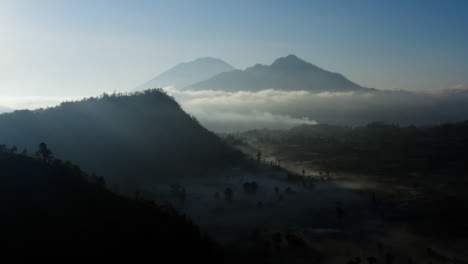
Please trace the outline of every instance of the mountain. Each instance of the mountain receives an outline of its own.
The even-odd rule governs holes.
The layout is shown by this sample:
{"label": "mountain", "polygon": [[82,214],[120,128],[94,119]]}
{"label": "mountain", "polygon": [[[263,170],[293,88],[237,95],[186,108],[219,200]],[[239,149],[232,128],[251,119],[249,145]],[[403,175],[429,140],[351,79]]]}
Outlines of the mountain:
{"label": "mountain", "polygon": [[152,202],[131,198],[122,197],[107,190],[104,183],[98,178],[90,176],[75,165],[57,160],[48,160],[10,153],[3,147],[0,151],[0,243],[3,257],[10,254],[20,258],[33,255],[72,256],[104,256],[108,259],[117,260],[121,257],[131,257],[151,255],[160,259],[164,257],[179,260],[219,263],[219,247],[212,241],[202,236],[198,228],[170,207],[158,205]]}
{"label": "mountain", "polygon": [[223,72],[228,72],[234,70],[233,67],[224,61],[216,58],[207,57],[205,58],[200,58],[193,61],[179,64],[170,69],[144,84],[137,87],[134,91],[139,91],[154,88],[162,88],[168,86],[174,86],[178,88],[182,88],[186,86],[209,78]]}
{"label": "mountain", "polygon": [[237,70],[221,73],[206,80],[185,87],[186,90],[219,90],[232,92],[239,91],[258,91],[266,89],[273,89],[291,91],[303,90],[314,92],[336,92],[359,91],[369,91],[374,89],[366,88],[352,82],[340,74],[327,71],[300,59],[294,55],[289,56],[276,59],[270,66],[258,64],[244,70]]}
{"label": "mountain", "polygon": [[241,154],[225,145],[217,136],[200,125],[195,119],[184,112],[177,102],[160,90],[156,89],[124,95],[104,95],[98,98],[90,98],[75,102],[66,102],[57,107],[32,111],[24,110],[0,115],[0,142],[11,146],[16,145],[19,150],[25,148],[29,150],[37,148],[37,142],[46,142],[58,158],[71,161],[81,166],[86,170],[102,176],[114,187],[132,192],[137,188],[148,187],[160,182],[173,182],[182,177],[195,177],[202,174],[208,174],[234,166],[242,159]]}
{"label": "mountain", "polygon": [[0,106],[0,114],[3,113],[11,111],[11,109],[6,107]]}

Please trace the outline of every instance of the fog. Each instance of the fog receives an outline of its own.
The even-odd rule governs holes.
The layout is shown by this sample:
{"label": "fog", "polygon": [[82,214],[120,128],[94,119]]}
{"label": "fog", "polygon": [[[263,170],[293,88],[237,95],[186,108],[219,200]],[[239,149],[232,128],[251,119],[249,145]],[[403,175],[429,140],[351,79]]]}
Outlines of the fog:
{"label": "fog", "polygon": [[[186,199],[181,199],[171,191],[171,186],[160,184],[146,188],[147,195],[159,201],[166,201],[172,204],[180,211],[190,216],[192,220],[204,230],[216,237],[218,241],[224,244],[237,243],[248,244],[253,232],[266,233],[279,230],[288,230],[316,237],[322,237],[328,235],[337,235],[345,237],[358,237],[360,233],[372,230],[381,225],[381,219],[376,210],[369,206],[370,201],[336,185],[330,182],[317,180],[308,180],[303,184],[299,181],[288,181],[286,171],[271,169],[265,166],[257,168],[256,172],[247,172],[234,169],[216,177],[199,177],[195,179],[176,182],[186,191]],[[336,211],[337,205],[345,207],[349,218],[345,221],[337,217]],[[246,192],[242,186],[247,182],[256,182],[259,190],[252,193]],[[233,192],[232,200],[225,200],[224,188],[230,188]],[[216,198],[214,193],[219,193],[220,197]]]}
{"label": "fog", "polygon": [[302,124],[326,123],[348,125],[361,125],[375,121],[382,121],[390,123],[405,125],[426,125],[465,120],[468,115],[468,89],[446,89],[428,92],[390,91],[367,92],[315,93],[304,91],[284,91],[269,89],[256,92],[241,91],[237,92],[228,92],[207,90],[197,91],[182,91],[172,87],[163,88],[178,101],[187,112],[193,115],[205,126],[209,129],[218,132],[231,132],[249,129],[276,128],[287,129]]}
{"label": "fog", "polygon": [[[288,129],[301,124],[311,124],[324,123],[356,126],[375,121],[383,121],[389,123],[404,125],[429,125],[466,120],[468,115],[468,89],[464,88],[441,89],[428,92],[395,91],[361,92],[348,92],[332,93],[328,92],[316,93],[305,91],[285,91],[270,89],[254,92],[243,91],[235,92],[228,92],[208,90],[194,91],[183,91],[170,86],[163,88],[167,93],[175,98],[185,111],[193,116],[203,125],[210,130],[217,132],[231,132],[265,128],[276,129]],[[84,98],[77,96],[0,96],[0,112],[9,112],[14,110],[43,108],[55,106],[65,101],[74,101]]]}

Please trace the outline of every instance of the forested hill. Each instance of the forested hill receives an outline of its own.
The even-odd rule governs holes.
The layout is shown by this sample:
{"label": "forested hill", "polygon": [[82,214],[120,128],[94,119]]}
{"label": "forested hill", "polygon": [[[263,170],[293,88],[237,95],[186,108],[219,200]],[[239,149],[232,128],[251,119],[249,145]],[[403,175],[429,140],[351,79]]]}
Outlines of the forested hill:
{"label": "forested hill", "polygon": [[48,148],[43,149],[37,157],[33,158],[23,154],[13,154],[14,149],[6,152],[4,146],[0,152],[0,243],[3,257],[14,255],[16,259],[33,255],[51,255],[55,256],[68,255],[82,256],[87,255],[102,255],[108,260],[117,260],[121,257],[131,257],[134,262],[138,256],[152,255],[155,259],[171,259],[175,262],[189,260],[204,263],[220,263],[220,247],[214,242],[200,234],[199,229],[169,207],[157,205],[149,201],[122,197],[107,190],[104,183],[100,178],[89,175],[73,164],[50,158],[48,154]]}
{"label": "forested hill", "polygon": [[16,146],[18,151],[37,149],[37,142],[46,142],[58,158],[71,161],[81,166],[86,170],[101,175],[114,187],[130,189],[163,181],[171,181],[175,178],[182,176],[196,177],[200,174],[234,166],[242,158],[241,154],[228,147],[215,135],[201,126],[196,120],[184,112],[177,102],[160,90],[156,89],[124,95],[120,94],[104,95],[98,98],[90,98],[75,102],[65,102],[57,107],[32,111],[24,110],[0,115],[0,142],[12,146]]}

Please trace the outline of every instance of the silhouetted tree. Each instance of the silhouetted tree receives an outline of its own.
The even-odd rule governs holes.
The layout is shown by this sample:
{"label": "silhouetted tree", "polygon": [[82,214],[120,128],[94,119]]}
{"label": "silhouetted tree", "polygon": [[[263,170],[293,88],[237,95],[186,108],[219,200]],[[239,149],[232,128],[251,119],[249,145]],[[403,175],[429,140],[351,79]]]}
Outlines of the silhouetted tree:
{"label": "silhouetted tree", "polygon": [[252,190],[255,194],[256,193],[258,189],[258,185],[256,181],[254,181],[251,183],[252,189]]}
{"label": "silhouetted tree", "polygon": [[233,192],[231,188],[227,187],[224,191],[225,199],[227,201],[231,201],[233,196]]}
{"label": "silhouetted tree", "polygon": [[377,263],[377,259],[373,256],[371,256],[367,258],[369,264],[373,264]]}
{"label": "silhouetted tree", "polygon": [[10,150],[11,153],[16,153],[17,152],[17,148],[15,145],[13,146],[12,147]]}
{"label": "silhouetted tree", "polygon": [[385,263],[388,264],[393,264],[393,255],[391,253],[387,253],[385,256]]}
{"label": "silhouetted tree", "polygon": [[39,145],[39,149],[38,153],[40,158],[41,158],[45,161],[47,161],[47,162],[51,160],[53,156],[51,150],[47,147],[46,143],[42,142]]}
{"label": "silhouetted tree", "polygon": [[22,155],[27,156],[28,155],[28,151],[25,147],[22,152]]}
{"label": "silhouetted tree", "polygon": [[184,187],[179,184],[175,184],[171,185],[171,192],[174,197],[182,201],[185,201],[186,199],[186,191]]}
{"label": "silhouetted tree", "polygon": [[256,193],[256,192],[258,188],[258,184],[254,181],[252,182],[247,182],[243,184],[244,191],[248,193]]}
{"label": "silhouetted tree", "polygon": [[338,218],[342,218],[344,215],[344,209],[340,206],[338,205],[336,208],[336,213]]}
{"label": "silhouetted tree", "polygon": [[258,151],[257,154],[257,159],[260,163],[262,155],[261,151]]}
{"label": "silhouetted tree", "polygon": [[257,208],[259,208],[259,209],[263,208],[263,202],[262,201],[258,201],[257,204]]}

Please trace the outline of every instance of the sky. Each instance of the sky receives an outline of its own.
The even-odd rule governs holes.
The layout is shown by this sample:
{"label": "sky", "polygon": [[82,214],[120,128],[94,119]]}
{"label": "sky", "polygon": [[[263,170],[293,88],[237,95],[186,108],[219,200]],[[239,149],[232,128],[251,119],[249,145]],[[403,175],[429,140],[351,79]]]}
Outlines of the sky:
{"label": "sky", "polygon": [[377,1],[373,0],[311,1],[145,1],[97,0],[65,1],[43,0],[39,1],[0,0],[0,97],[35,96],[62,96],[66,97],[98,95],[106,91],[129,91],[178,63],[208,56],[220,58],[240,69],[259,63],[269,64],[279,57],[293,54],[322,68],[342,74],[360,85],[381,89],[428,90],[450,88],[468,88],[468,2],[464,0],[445,0]]}

